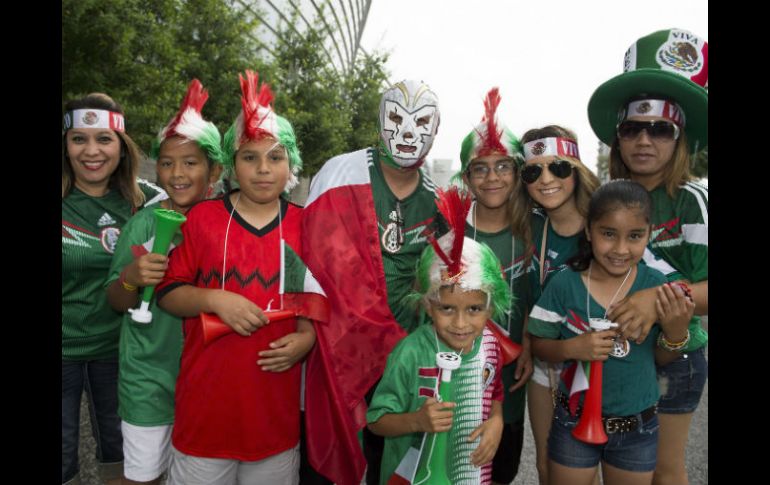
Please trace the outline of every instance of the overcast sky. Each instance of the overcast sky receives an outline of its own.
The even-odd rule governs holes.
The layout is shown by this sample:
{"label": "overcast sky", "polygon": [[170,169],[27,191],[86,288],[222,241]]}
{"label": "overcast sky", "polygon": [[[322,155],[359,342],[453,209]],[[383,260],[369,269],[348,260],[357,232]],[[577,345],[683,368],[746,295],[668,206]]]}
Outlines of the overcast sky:
{"label": "overcast sky", "polygon": [[655,31],[674,27],[688,30],[708,41],[708,0],[644,0],[636,3],[619,0],[477,0],[473,1],[441,0],[373,0],[362,39],[364,49],[390,52],[388,67],[392,83],[407,78],[421,79],[430,85],[440,100],[441,124],[429,158],[451,158],[459,169],[459,152],[462,139],[480,120],[483,113],[482,99],[491,87],[499,85],[502,98],[498,117],[519,137],[528,129],[558,123],[577,132],[582,161],[595,171],[598,142],[588,122],[586,107],[591,94],[601,83],[622,72],[623,55],[628,47],[640,37]]}

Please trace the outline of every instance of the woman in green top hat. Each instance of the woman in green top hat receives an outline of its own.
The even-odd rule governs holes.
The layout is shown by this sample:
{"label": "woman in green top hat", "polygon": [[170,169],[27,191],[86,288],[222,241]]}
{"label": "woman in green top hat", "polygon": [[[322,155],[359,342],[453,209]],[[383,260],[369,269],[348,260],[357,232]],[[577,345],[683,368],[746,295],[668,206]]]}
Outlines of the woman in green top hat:
{"label": "woman in green top hat", "polygon": [[[646,263],[664,272],[670,281],[681,281],[687,284],[696,306],[694,315],[708,314],[708,188],[694,181],[690,173],[691,156],[708,144],[708,44],[696,35],[680,29],[670,29],[652,33],[636,41],[626,52],[623,73],[602,84],[593,94],[588,105],[589,120],[596,135],[610,146],[610,175],[612,179],[629,178],[642,184],[653,198],[652,236],[644,256]],[[687,483],[685,452],[690,422],[704,388],[708,370],[704,351],[708,337],[696,316],[690,322],[688,335],[684,341],[674,343],[659,338],[658,345],[681,352],[681,357],[672,363],[657,368],[662,397],[659,402],[660,426],[657,466],[654,479],[655,485]],[[660,288],[635,293],[612,307],[607,317],[621,324],[624,336],[642,342],[657,317],[656,302]]]}

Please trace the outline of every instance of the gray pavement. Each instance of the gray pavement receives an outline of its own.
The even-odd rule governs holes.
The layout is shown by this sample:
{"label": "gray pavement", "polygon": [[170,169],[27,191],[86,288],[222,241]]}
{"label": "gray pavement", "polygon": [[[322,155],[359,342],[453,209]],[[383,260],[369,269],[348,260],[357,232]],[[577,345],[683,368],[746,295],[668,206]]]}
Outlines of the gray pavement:
{"label": "gray pavement", "polygon": [[[708,380],[703,395],[693,418],[688,442],[686,462],[691,485],[708,485]],[[101,485],[96,468],[95,457],[95,443],[91,434],[88,414],[84,397],[81,409],[81,440],[80,449],[81,477],[83,485]],[[534,443],[530,428],[526,425],[525,430],[524,445],[519,472],[512,485],[538,485],[537,474],[535,464]]]}

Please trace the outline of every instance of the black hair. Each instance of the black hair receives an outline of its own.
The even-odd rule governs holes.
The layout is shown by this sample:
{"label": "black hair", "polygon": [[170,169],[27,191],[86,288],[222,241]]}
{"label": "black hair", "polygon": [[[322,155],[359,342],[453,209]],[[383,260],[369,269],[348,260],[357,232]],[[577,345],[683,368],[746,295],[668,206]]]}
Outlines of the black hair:
{"label": "black hair", "polygon": [[[600,219],[606,214],[622,208],[631,208],[640,210],[648,223],[651,221],[652,200],[646,189],[640,183],[629,180],[618,179],[603,183],[593,194],[589,203],[588,214],[586,218],[586,231],[590,231],[591,224]],[[594,257],[591,244],[584,231],[579,240],[577,253],[566,262],[575,271],[585,271]]]}

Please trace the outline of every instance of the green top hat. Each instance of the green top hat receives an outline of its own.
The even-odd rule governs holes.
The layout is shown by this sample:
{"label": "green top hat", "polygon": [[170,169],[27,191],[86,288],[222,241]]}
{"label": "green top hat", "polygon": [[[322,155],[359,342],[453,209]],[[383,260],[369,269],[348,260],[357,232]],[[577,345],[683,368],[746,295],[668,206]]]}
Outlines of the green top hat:
{"label": "green top hat", "polygon": [[687,31],[678,29],[670,29],[655,32],[639,39],[627,50],[624,60],[624,72],[600,85],[590,98],[588,105],[589,122],[596,135],[603,142],[611,146],[616,136],[616,126],[622,119],[623,111],[630,100],[642,96],[672,100],[680,106],[685,115],[685,130],[692,153],[708,146],[708,45],[706,41]]}

